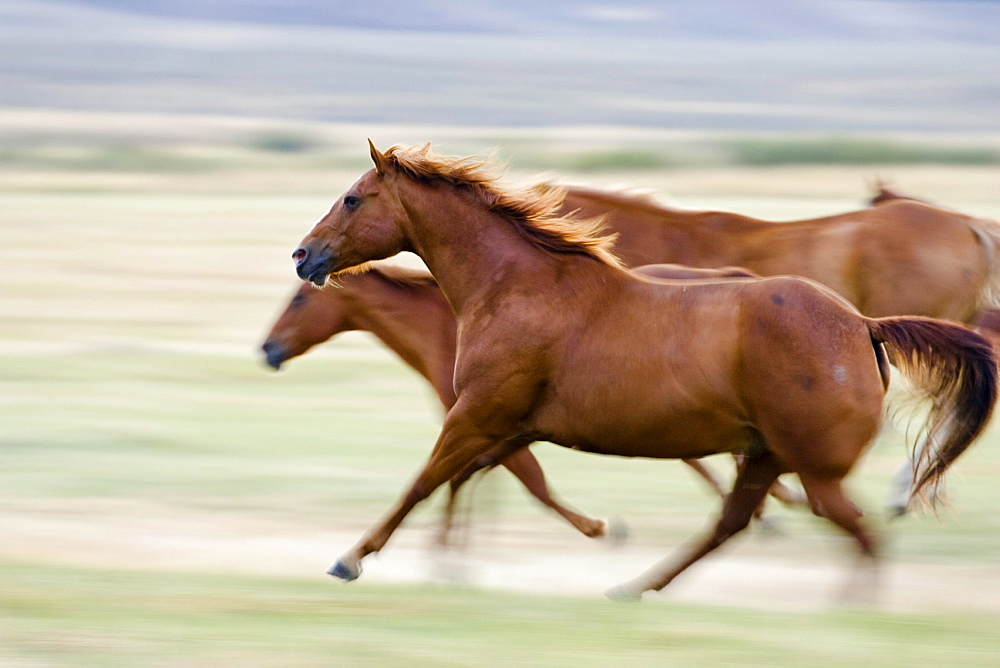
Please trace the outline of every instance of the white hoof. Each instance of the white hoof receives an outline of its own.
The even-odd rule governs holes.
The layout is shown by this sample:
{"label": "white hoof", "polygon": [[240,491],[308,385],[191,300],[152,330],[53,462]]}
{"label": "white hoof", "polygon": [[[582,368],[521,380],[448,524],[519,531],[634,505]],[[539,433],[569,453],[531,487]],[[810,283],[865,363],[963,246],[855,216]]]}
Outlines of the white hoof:
{"label": "white hoof", "polygon": [[637,592],[623,584],[611,588],[605,592],[605,596],[609,599],[616,602],[637,602],[641,600],[642,592]]}

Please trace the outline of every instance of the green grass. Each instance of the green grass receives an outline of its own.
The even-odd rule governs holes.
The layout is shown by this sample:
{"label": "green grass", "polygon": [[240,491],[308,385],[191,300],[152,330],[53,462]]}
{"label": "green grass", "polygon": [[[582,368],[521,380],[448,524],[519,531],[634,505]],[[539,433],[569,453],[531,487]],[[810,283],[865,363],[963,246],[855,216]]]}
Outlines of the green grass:
{"label": "green grass", "polygon": [[[933,143],[913,139],[855,135],[831,136],[728,136],[716,133],[638,140],[604,136],[595,142],[582,139],[542,140],[506,134],[477,136],[470,131],[449,133],[444,153],[490,155],[492,150],[520,169],[571,172],[586,175],[620,172],[651,172],[704,167],[802,165],[919,165],[994,166],[1000,164],[1000,150],[990,138],[974,143],[944,137]],[[338,137],[295,129],[264,129],[220,134],[217,138],[170,142],[140,134],[113,133],[90,136],[52,131],[10,142],[0,150],[0,172],[21,170],[87,174],[208,175],[265,168],[287,170],[341,170],[362,171],[368,167],[368,157],[361,139]],[[423,143],[429,136],[410,142],[401,138],[398,144]]]}
{"label": "green grass", "polygon": [[892,614],[843,610],[818,613],[773,613],[709,606],[612,604],[598,600],[504,594],[450,587],[408,586],[390,587],[346,586],[323,580],[89,569],[5,563],[0,571],[0,660],[66,665],[264,665],[435,666],[772,665],[996,665],[996,617],[974,615]]}

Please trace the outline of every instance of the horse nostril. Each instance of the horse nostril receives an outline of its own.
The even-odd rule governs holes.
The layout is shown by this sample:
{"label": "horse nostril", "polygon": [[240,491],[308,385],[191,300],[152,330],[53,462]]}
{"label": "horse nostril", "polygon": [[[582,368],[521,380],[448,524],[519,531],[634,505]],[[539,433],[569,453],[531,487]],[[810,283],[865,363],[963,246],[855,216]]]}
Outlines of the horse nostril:
{"label": "horse nostril", "polygon": [[309,251],[305,247],[301,247],[296,250],[292,253],[292,258],[295,262],[297,267],[302,265],[307,259],[309,255]]}

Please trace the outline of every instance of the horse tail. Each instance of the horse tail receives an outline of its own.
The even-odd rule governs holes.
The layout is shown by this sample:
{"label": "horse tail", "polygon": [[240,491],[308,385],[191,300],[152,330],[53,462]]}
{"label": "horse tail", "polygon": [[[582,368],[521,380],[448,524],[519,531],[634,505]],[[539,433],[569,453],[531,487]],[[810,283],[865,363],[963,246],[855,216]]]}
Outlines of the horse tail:
{"label": "horse tail", "polygon": [[998,370],[990,343],[978,334],[957,324],[921,317],[892,317],[866,320],[872,340],[890,347],[896,365],[924,398],[929,399],[931,408],[926,423],[926,445],[915,456],[911,501],[915,498],[927,499],[925,491],[934,487],[954,460],[963,453],[982,432],[989,420],[998,396]]}

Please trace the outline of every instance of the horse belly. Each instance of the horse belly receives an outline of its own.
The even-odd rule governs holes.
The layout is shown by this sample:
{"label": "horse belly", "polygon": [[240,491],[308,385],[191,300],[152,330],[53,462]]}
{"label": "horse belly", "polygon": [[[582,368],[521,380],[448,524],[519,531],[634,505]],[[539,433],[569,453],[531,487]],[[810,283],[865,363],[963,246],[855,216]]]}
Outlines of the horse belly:
{"label": "horse belly", "polygon": [[627,402],[598,408],[591,406],[560,406],[540,411],[537,417],[538,429],[553,443],[581,451],[630,457],[667,458],[691,458],[724,452],[740,451],[753,441],[754,430],[732,410],[727,410],[722,403],[704,407],[655,405],[644,405],[640,402]]}

